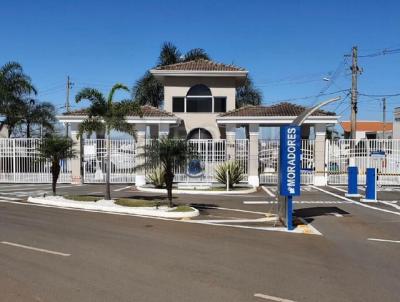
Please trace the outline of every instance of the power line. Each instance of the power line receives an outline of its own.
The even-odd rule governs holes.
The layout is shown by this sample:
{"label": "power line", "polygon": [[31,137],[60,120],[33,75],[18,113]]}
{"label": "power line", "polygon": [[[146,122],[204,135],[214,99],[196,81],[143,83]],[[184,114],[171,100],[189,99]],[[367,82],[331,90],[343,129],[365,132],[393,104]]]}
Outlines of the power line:
{"label": "power line", "polygon": [[393,97],[400,96],[400,93],[388,94],[367,94],[359,93],[359,95],[370,97]]}
{"label": "power line", "polygon": [[342,89],[344,90],[339,90],[334,92],[322,94],[322,95],[319,94],[317,95],[306,96],[302,97],[288,98],[275,101],[269,102],[267,103],[274,104],[272,103],[286,102],[291,101],[302,100],[314,98],[319,95],[319,96],[326,96],[336,94],[338,93],[349,92],[349,89]]}
{"label": "power line", "polygon": [[[383,56],[387,55],[396,54],[400,53],[400,48],[393,49],[389,49],[385,48],[385,49],[380,50],[374,53],[372,53],[365,55],[358,55],[359,58],[365,58],[372,57]],[[347,54],[346,57],[350,57],[352,55]]]}

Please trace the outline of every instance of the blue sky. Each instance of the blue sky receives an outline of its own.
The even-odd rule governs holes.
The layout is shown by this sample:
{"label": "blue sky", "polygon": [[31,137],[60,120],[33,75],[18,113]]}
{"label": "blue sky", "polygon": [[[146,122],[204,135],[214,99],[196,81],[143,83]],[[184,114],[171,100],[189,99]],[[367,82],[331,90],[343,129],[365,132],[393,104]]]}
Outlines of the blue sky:
{"label": "blue sky", "polygon": [[[184,51],[197,47],[204,48],[215,61],[233,63],[248,69],[256,85],[262,90],[265,104],[293,98],[298,103],[306,105],[315,102],[315,98],[298,99],[305,96],[314,96],[324,89],[327,93],[350,88],[349,64],[343,64],[344,54],[349,53],[353,45],[358,45],[361,56],[386,48],[395,49],[400,47],[400,2],[396,1],[213,1],[45,1],[32,1],[3,1],[0,13],[0,33],[3,38],[0,49],[0,64],[13,60],[21,63],[39,90],[38,99],[54,102],[59,108],[65,103],[65,78],[69,74],[75,85],[71,91],[73,97],[81,87],[90,86],[106,91],[116,82],[122,82],[130,87],[144,72],[155,64],[161,44],[165,41],[171,41]],[[359,79],[359,92],[367,94],[390,94],[400,92],[400,53],[372,58],[360,58],[359,64],[365,70]],[[377,98],[360,97],[359,119],[381,119],[381,103]],[[327,109],[336,109],[346,120],[349,115],[348,100]],[[400,106],[400,97],[388,99],[388,119],[392,118],[393,107]],[[323,77],[330,77],[335,70],[340,70],[339,75],[334,81],[324,82]]]}

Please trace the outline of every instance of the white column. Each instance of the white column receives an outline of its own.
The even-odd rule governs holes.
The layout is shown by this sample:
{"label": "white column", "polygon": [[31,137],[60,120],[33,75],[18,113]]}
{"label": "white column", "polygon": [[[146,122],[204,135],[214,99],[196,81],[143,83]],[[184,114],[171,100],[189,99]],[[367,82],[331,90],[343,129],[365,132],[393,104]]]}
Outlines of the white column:
{"label": "white column", "polygon": [[170,125],[168,124],[159,124],[159,130],[158,137],[160,138],[164,137],[168,137],[170,129]]}
{"label": "white column", "polygon": [[[146,128],[145,124],[136,124],[136,132],[137,142],[136,140],[137,148],[137,152],[138,156],[136,158],[136,166],[140,166],[144,163],[145,159],[142,155],[144,153],[144,149],[146,141]],[[145,169],[143,168],[144,167],[136,169],[136,171],[135,182],[136,186],[141,186],[146,184]]]}
{"label": "white column", "polygon": [[314,161],[315,165],[314,186],[323,186],[327,185],[326,161],[326,151],[327,153],[326,146],[326,124],[315,124],[315,140]]}
{"label": "white column", "polygon": [[259,185],[258,161],[260,160],[258,159],[259,153],[259,145],[258,147],[259,141],[259,125],[257,124],[250,124],[249,127],[249,164],[248,179],[248,183],[254,187],[258,187]]}
{"label": "white column", "polygon": [[71,123],[70,132],[71,137],[72,141],[76,144],[73,147],[76,153],[76,157],[72,159],[71,160],[71,171],[72,173],[71,184],[76,184],[78,185],[82,183],[81,166],[81,138],[77,138],[78,132],[78,128],[79,124],[77,123]]}
{"label": "white column", "polygon": [[227,160],[234,160],[235,158],[235,149],[236,129],[236,124],[227,124],[226,127],[226,148]]}

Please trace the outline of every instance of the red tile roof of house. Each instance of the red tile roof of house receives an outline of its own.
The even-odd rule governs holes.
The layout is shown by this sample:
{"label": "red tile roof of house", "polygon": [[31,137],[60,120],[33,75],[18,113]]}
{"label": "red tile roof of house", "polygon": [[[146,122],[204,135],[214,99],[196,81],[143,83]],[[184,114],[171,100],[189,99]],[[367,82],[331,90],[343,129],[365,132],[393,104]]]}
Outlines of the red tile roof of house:
{"label": "red tile roof of house", "polygon": [[[383,122],[375,121],[358,121],[356,124],[356,131],[372,132],[376,132],[383,131]],[[350,121],[343,121],[340,123],[345,132],[350,132],[351,130],[351,125]],[[393,123],[388,122],[390,123],[385,123],[385,131],[392,131],[393,129]]]}
{"label": "red tile roof of house", "polygon": [[[236,117],[253,116],[251,117],[258,116],[291,116],[291,117],[300,115],[306,108],[306,107],[299,105],[291,103],[285,102],[269,106],[265,106],[257,105],[259,106],[250,105],[246,106],[224,113],[220,114],[221,117]],[[318,110],[311,115],[315,116],[334,116],[336,113],[320,110]]]}
{"label": "red tile roof of house", "polygon": [[[143,105],[145,106],[141,106],[143,117],[177,117],[172,113],[168,112],[149,105]],[[82,109],[78,109],[73,111],[71,111],[68,113],[63,113],[63,115],[72,116],[84,116],[88,114],[88,110],[85,108]],[[132,115],[136,117],[137,114]],[[129,115],[129,113],[126,114]]]}
{"label": "red tile roof of house", "polygon": [[246,71],[245,69],[232,65],[222,64],[224,63],[218,63],[208,60],[203,59],[195,60],[173,64],[162,66],[157,67],[156,70],[161,70],[182,71]]}

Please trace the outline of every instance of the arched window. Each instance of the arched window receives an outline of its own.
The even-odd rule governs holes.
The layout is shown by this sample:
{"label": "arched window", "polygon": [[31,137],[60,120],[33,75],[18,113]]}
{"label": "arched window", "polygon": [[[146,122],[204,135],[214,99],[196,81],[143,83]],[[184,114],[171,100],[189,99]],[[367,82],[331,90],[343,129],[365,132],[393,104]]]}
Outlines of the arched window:
{"label": "arched window", "polygon": [[201,128],[196,128],[191,131],[190,132],[187,137],[188,140],[192,140],[207,139],[212,139],[212,134],[211,136],[210,132],[205,129]]}
{"label": "arched window", "polygon": [[212,97],[211,90],[206,86],[202,84],[198,84],[196,85],[191,87],[188,92],[186,98],[187,101],[186,106],[186,111],[189,112],[212,112]]}
{"label": "arched window", "polygon": [[226,100],[226,96],[213,96],[210,88],[203,84],[196,84],[190,88],[185,96],[172,96],[172,111],[175,112],[201,113],[210,112],[218,113],[221,112],[226,112],[227,108]]}
{"label": "arched window", "polygon": [[187,96],[212,96],[211,91],[206,85],[201,84],[197,84],[197,85],[192,86],[189,90],[187,94]]}

